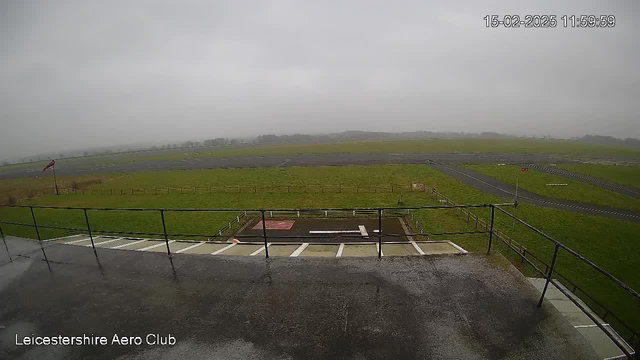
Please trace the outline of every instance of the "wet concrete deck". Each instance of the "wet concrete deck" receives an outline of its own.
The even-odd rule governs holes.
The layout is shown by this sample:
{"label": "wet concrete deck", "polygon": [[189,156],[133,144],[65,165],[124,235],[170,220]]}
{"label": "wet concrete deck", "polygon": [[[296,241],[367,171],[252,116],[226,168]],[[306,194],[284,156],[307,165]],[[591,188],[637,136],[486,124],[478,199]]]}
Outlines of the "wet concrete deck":
{"label": "wet concrete deck", "polygon": [[[13,261],[9,262],[3,247],[0,252],[0,359],[77,359],[89,357],[99,359],[183,359],[235,358],[240,359],[318,359],[322,358],[351,359],[595,359],[595,353],[568,321],[552,306],[536,307],[536,290],[523,276],[497,255],[391,257],[380,260],[369,258],[286,258],[234,257],[176,254],[171,262],[163,253],[99,249],[99,267],[91,247],[46,243],[50,267],[43,261],[39,245],[31,241],[7,238]],[[92,334],[112,338],[114,334],[145,337],[149,333],[176,337],[174,346],[16,346],[14,336],[47,336]]]}

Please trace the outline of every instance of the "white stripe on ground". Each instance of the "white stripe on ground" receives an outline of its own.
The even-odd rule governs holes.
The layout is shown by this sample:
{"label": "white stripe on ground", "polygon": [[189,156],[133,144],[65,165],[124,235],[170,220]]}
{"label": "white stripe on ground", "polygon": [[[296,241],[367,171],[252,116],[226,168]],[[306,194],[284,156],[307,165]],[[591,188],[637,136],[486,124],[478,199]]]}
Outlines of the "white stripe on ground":
{"label": "white stripe on ground", "polygon": [[363,225],[359,225],[359,229],[361,234],[363,238],[368,238],[368,233],[365,226]]}
{"label": "white stripe on ground", "polygon": [[[262,247],[261,247],[257,250],[250,254],[250,256],[255,256],[259,254],[266,249],[265,248],[263,245]],[[267,248],[271,246],[271,243],[268,243],[267,246]]]}
{"label": "white stripe on ground", "polygon": [[379,243],[376,243],[376,250],[381,254],[379,255],[384,256],[384,252],[382,251]]}
{"label": "white stripe on ground", "polygon": [[68,239],[80,236],[87,236],[83,234],[77,234],[75,235],[65,236],[61,237],[44,240],[42,241],[44,242],[55,241],[59,241],[64,239]]}
{"label": "white stripe on ground", "polygon": [[452,246],[458,250],[462,253],[465,254],[469,252],[467,251],[461,247],[454,243],[450,241],[445,241],[448,243]]}
{"label": "white stripe on ground", "polygon": [[[146,251],[155,248],[165,245],[166,245],[166,242],[159,242],[159,244],[155,244],[144,248],[139,249],[136,251]],[[175,242],[175,240],[171,240],[167,242],[169,243],[168,244]]]}
{"label": "white stripe on ground", "polygon": [[[103,244],[105,244],[117,241],[123,239],[121,238],[115,238],[117,239],[113,239],[105,241],[98,243],[94,243],[95,246]],[[91,245],[90,245],[86,245],[84,246],[91,247]]]}
{"label": "white stripe on ground", "polygon": [[337,251],[336,257],[342,257],[343,252],[345,245],[344,243],[341,243],[339,247],[338,252]]}
{"label": "white stripe on ground", "polygon": [[148,240],[142,240],[136,241],[134,242],[121,245],[115,246],[116,247],[111,247],[111,249],[117,249],[128,246],[140,243]]}
{"label": "white stripe on ground", "polygon": [[424,251],[419,247],[415,241],[411,241],[411,243],[419,254],[421,255],[425,255]]}
{"label": "white stripe on ground", "polygon": [[338,230],[334,231],[309,231],[310,234],[329,234],[348,233],[361,233],[361,231],[359,230]]}
{"label": "white stripe on ground", "polygon": [[72,244],[84,241],[87,241],[91,239],[89,238],[85,239],[77,240],[74,241],[64,243],[66,244]]}
{"label": "white stripe on ground", "polygon": [[[598,325],[594,324],[590,324],[588,325],[575,325],[574,328],[587,328],[598,327]],[[608,322],[600,325],[604,326],[609,326]]]}
{"label": "white stripe on ground", "polygon": [[200,242],[195,244],[179,250],[174,253],[181,253],[192,249],[202,245],[204,244],[204,242]]}
{"label": "white stripe on ground", "polygon": [[304,243],[294,251],[290,256],[291,257],[298,257],[309,245],[309,243]]}
{"label": "white stripe on ground", "polygon": [[212,255],[216,255],[223,252],[224,251],[232,247],[233,247],[239,243],[233,243],[229,245],[216,251],[210,254]]}

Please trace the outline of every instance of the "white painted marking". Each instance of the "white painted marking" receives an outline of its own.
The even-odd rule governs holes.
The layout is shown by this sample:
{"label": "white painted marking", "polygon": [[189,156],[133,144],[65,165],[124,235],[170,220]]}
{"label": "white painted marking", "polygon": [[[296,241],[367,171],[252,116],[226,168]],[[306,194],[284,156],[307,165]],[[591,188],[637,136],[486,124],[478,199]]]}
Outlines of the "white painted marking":
{"label": "white painted marking", "polygon": [[381,250],[380,249],[380,244],[378,243],[376,243],[376,250],[381,254],[379,255],[384,256],[384,252]]}
{"label": "white painted marking", "polygon": [[[144,248],[139,249],[136,251],[146,251],[155,248],[165,245],[166,245],[166,242],[159,242],[159,244],[155,244]],[[167,242],[169,243],[168,244],[175,242],[175,240],[171,240]]]}
{"label": "white painted marking", "polygon": [[216,251],[210,254],[212,255],[216,255],[236,245],[237,245],[237,243],[233,243],[229,245]]}
{"label": "white painted marking", "polygon": [[[250,254],[249,256],[255,256],[259,254],[265,250],[265,247],[263,246],[261,247],[257,250]],[[271,243],[268,243],[267,246],[267,248],[271,246]]]}
{"label": "white painted marking", "polygon": [[85,239],[77,240],[74,241],[64,243],[66,244],[72,244],[84,241],[88,241],[91,239],[89,238]]}
{"label": "white painted marking", "polygon": [[[598,327],[598,325],[594,324],[591,324],[587,325],[577,325],[573,327],[575,328],[587,328]],[[609,324],[605,323],[600,325],[604,326],[609,326]]]}
{"label": "white painted marking", "polygon": [[363,238],[369,238],[368,233],[365,226],[363,225],[359,225],[359,229],[361,234]]}
{"label": "white painted marking", "polygon": [[[95,246],[102,245],[100,244],[105,244],[117,241],[123,239],[121,238],[115,238],[117,239],[113,239],[105,241],[98,243],[94,243]],[[90,245],[86,245],[84,246],[91,247],[91,245]]]}
{"label": "white painted marking", "polygon": [[139,240],[134,242],[121,245],[115,246],[116,247],[111,247],[111,249],[116,249],[132,245],[140,243],[145,241],[147,240]]}
{"label": "white painted marking", "polygon": [[337,251],[336,257],[342,257],[343,252],[345,245],[344,243],[341,243],[339,247],[338,252]]}
{"label": "white painted marking", "polygon": [[175,252],[177,253],[181,253],[190,250],[199,246],[203,245],[206,242],[200,242],[195,244],[179,250],[177,251]]}
{"label": "white painted marking", "polygon": [[65,239],[69,239],[80,236],[87,236],[83,234],[77,234],[75,235],[65,236],[61,237],[44,240],[43,241],[43,242],[56,241],[62,240]]}
{"label": "white painted marking", "polygon": [[421,255],[425,255],[424,251],[419,247],[415,241],[411,241],[411,243],[419,254]]}
{"label": "white painted marking", "polygon": [[359,230],[338,230],[334,231],[309,231],[310,234],[328,234],[347,233],[361,233],[361,231]]}
{"label": "white painted marking", "polygon": [[445,241],[448,243],[452,246],[458,250],[462,253],[465,254],[469,252],[467,251],[461,247],[454,243],[450,241]]}
{"label": "white painted marking", "polygon": [[309,245],[309,243],[303,243],[300,247],[295,250],[290,256],[291,257],[298,257]]}

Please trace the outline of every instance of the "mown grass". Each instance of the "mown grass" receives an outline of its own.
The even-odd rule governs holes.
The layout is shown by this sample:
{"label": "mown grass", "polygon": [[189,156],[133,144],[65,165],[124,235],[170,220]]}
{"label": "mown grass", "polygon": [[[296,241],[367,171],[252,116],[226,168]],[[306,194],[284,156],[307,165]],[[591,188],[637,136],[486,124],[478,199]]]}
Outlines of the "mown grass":
{"label": "mown grass", "polygon": [[[507,200],[484,194],[433,169],[420,165],[387,165],[375,166],[180,171],[129,174],[98,186],[145,187],[222,185],[249,184],[342,184],[425,183],[459,203],[495,203]],[[130,195],[63,195],[31,200],[31,204],[89,207],[178,208],[250,208],[361,207],[396,206],[400,193],[213,193],[208,194]],[[517,210],[518,216],[587,257],[635,289],[640,289],[640,279],[636,276],[640,261],[640,244],[637,240],[640,224],[579,214],[522,204]],[[636,301],[604,279],[596,272],[562,253],[557,269],[616,313],[623,316],[629,324],[640,324],[640,309]],[[89,216],[94,230],[117,230],[162,233],[160,215],[157,211],[145,213],[90,211]],[[167,229],[170,233],[195,234],[213,234],[238,214],[166,213]],[[476,225],[457,210],[421,210],[414,213],[428,233],[474,230]],[[541,259],[550,262],[553,251],[553,244],[521,225],[514,226],[511,219],[497,212],[495,228],[508,234]],[[39,224],[84,228],[86,224],[81,210],[72,211],[36,209]],[[487,234],[456,236],[434,236],[433,239],[450,239],[471,251],[486,251]],[[3,220],[31,223],[29,209],[1,208],[0,216]],[[403,195],[406,206],[439,204],[427,193],[409,192]],[[35,238],[32,228],[4,225],[5,233]],[[43,237],[61,236],[69,232],[43,229]],[[520,262],[498,242],[494,242],[495,248],[501,249],[517,266]],[[489,218],[489,208],[472,211],[485,219]]]}
{"label": "mown grass", "polygon": [[578,173],[580,173],[619,183],[619,184],[634,187],[640,190],[640,166],[601,165],[581,164],[582,165],[574,164],[558,164],[557,167],[563,169]]}
{"label": "mown grass", "polygon": [[[53,178],[49,172],[41,176],[32,178],[8,179],[0,179],[0,204],[5,204],[15,202],[19,202],[26,199],[30,199],[41,196],[55,194],[55,187]],[[93,175],[71,177],[67,176],[57,178],[58,185],[60,189],[65,188],[71,188],[75,186],[78,188],[84,188],[107,181],[115,176]]]}
{"label": "mown grass", "polygon": [[[605,206],[623,209],[640,210],[640,200],[626,195],[621,194],[575,180],[570,179],[562,176],[549,174],[532,170],[524,172],[520,170],[519,166],[508,165],[500,166],[495,164],[481,165],[463,165],[465,167],[489,176],[511,185],[516,185],[516,177],[518,177],[519,188],[547,197]],[[567,184],[567,186],[548,186],[545,184],[559,184]]]}

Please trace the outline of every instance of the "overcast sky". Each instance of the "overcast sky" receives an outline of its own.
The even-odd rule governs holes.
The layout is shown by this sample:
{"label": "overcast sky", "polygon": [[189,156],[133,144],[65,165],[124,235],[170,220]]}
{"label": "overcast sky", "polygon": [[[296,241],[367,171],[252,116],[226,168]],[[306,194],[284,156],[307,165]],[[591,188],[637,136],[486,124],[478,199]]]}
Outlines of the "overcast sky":
{"label": "overcast sky", "polygon": [[[449,2],[369,0],[355,1],[300,0],[158,1],[49,1],[3,0],[0,6],[0,158],[102,145],[256,135],[267,133],[313,133],[349,130],[391,131],[495,131],[503,133],[564,136],[595,134],[640,138],[640,1],[618,1],[480,1],[473,0]],[[554,29],[486,29],[484,16],[488,14],[557,14],[559,25]],[[612,14],[618,19],[614,29],[585,29],[563,28],[561,15]]]}

